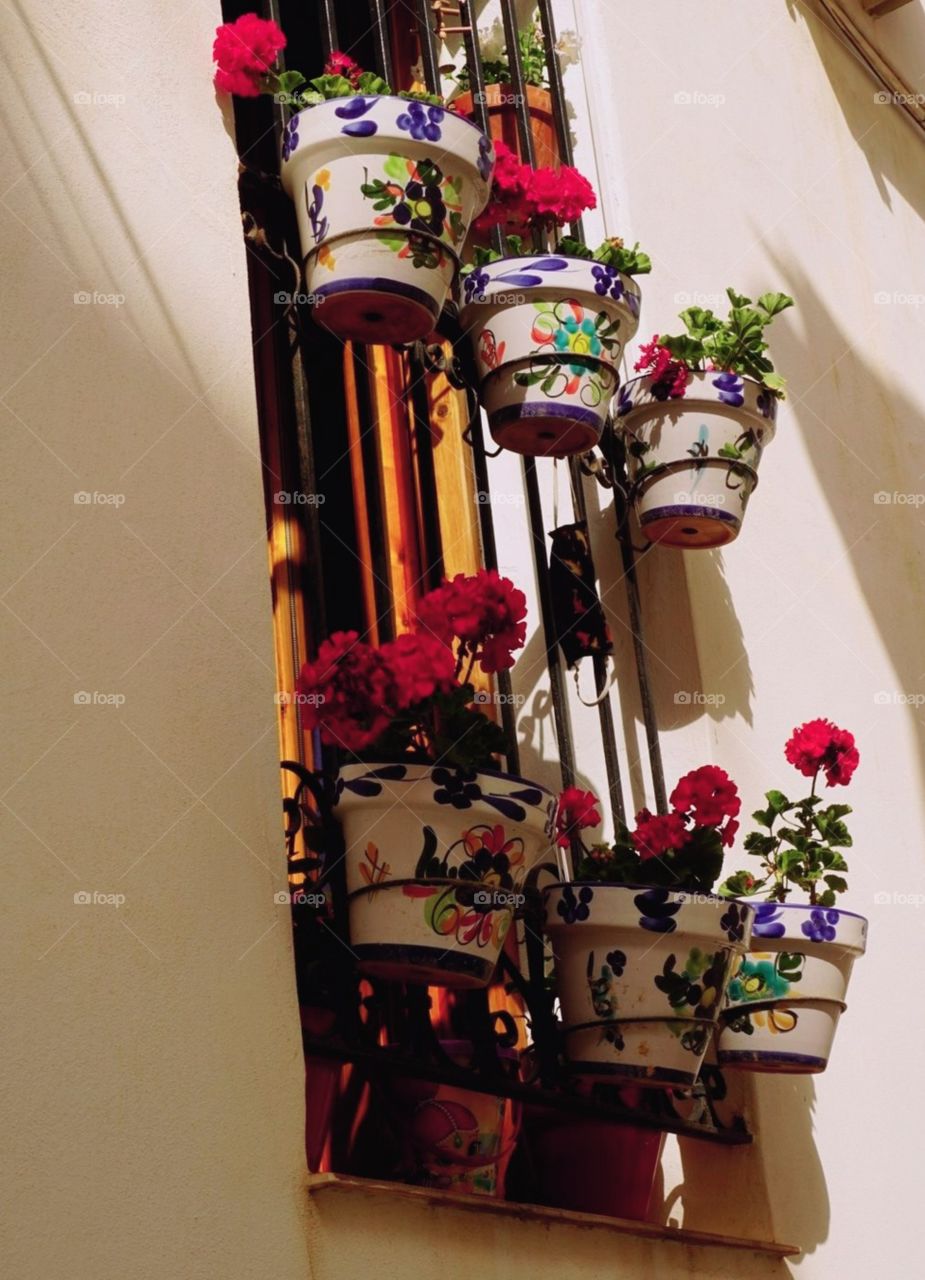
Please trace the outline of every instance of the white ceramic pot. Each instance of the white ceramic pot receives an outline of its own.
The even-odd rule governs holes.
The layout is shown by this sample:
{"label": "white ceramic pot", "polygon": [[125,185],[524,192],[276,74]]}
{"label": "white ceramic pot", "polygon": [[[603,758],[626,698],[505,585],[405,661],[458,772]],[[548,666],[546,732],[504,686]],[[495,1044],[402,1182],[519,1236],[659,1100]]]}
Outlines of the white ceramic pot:
{"label": "white ceramic pot", "polygon": [[305,264],[306,287],[314,318],[341,338],[371,343],[407,343],[430,334],[459,271],[458,255],[471,222],[487,204],[494,158],[491,142],[474,123],[445,109],[391,96],[357,96],[327,101],[297,113],[288,123],[283,138],[281,172],[283,187],[294,201]]}
{"label": "white ceramic pot", "polygon": [[340,773],[336,811],[344,833],[351,947],[363,972],[386,979],[454,987],[482,987],[491,980],[504,938],[522,898],[521,885],[528,870],[548,855],[556,800],[545,788],[512,775],[487,771],[467,773],[437,765],[347,765]]}
{"label": "white ceramic pot", "polygon": [[734,959],[747,949],[754,908],[717,897],[610,884],[577,882],[552,886],[546,890],[546,930],[552,940],[567,1056],[574,1071],[589,1079],[631,1078],[642,1084],[688,1086],[694,1083],[718,1018]]}
{"label": "white ceramic pot", "polygon": [[649,376],[630,381],[620,391],[616,421],[627,447],[629,477],[633,484],[633,501],[643,532],[650,541],[683,548],[712,548],[733,541],[738,535],[749,498],[757,483],[757,470],[764,447],[773,438],[778,399],[755,380],[728,373],[696,372],[689,374],[685,396],[671,399]]}
{"label": "white ceramic pot", "polygon": [[717,1043],[719,1064],[754,1071],[813,1074],[825,1070],[840,1014],[845,1008],[845,997],[853,963],[866,949],[867,919],[839,909],[792,904],[759,903],[753,928],[752,945],[729,985]]}
{"label": "white ceramic pot", "polygon": [[502,259],[474,270],[465,277],[461,321],[473,344],[480,383],[480,397],[495,442],[507,449],[531,456],[568,456],[586,452],[599,441],[619,379],[618,367],[623,347],[636,331],[640,306],[640,290],[633,279],[599,263],[552,253]]}

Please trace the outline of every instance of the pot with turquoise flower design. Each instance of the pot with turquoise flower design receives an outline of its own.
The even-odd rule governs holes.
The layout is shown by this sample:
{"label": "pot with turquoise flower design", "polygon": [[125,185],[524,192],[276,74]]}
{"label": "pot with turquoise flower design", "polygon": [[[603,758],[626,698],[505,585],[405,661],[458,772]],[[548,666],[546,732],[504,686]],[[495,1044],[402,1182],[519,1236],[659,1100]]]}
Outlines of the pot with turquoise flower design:
{"label": "pot with turquoise flower design", "polygon": [[459,273],[459,253],[471,223],[487,203],[494,160],[492,142],[471,122],[443,108],[397,97],[360,95],[326,101],[295,114],[284,129],[281,175],[284,188],[294,201],[304,261],[305,283],[315,320],[342,338],[370,343],[407,343],[426,336],[433,328]]}
{"label": "pot with turquoise flower design", "polygon": [[501,447],[530,456],[569,456],[587,452],[599,441],[619,379],[618,367],[624,345],[637,330],[641,296],[634,280],[603,264],[554,253],[503,259],[480,266],[464,277],[461,320],[473,343],[480,385],[480,397],[494,439]]}
{"label": "pot with turquoise flower design", "polygon": [[642,530],[650,541],[674,547],[708,549],[723,545],[737,538],[749,499],[757,483],[758,468],[763,450],[774,435],[778,398],[756,381],[734,373],[694,371],[688,374],[684,396],[671,396],[672,387],[646,376],[629,381],[619,394],[616,422],[626,447],[633,502]]}
{"label": "pot with turquoise flower design", "polygon": [[351,949],[363,973],[389,980],[461,988],[480,988],[490,983],[505,936],[523,899],[523,882],[530,868],[546,859],[549,852],[556,800],[546,788],[513,775],[490,771],[468,771],[426,764],[356,764],[341,768],[335,809],[344,837]]}
{"label": "pot with turquoise flower design", "polygon": [[754,907],[715,896],[609,883],[578,882],[554,884],[545,890],[546,930],[552,940],[566,1054],[572,1071],[590,1081],[633,1079],[644,1085],[686,1087],[694,1083],[722,1008],[726,987],[735,962],[748,948]]}
{"label": "pot with turquoise flower design", "polygon": [[750,951],[744,955],[729,985],[717,1043],[719,1064],[754,1071],[809,1074],[822,1072],[827,1064],[855,959],[864,954],[868,921],[862,916],[836,908],[772,902],[758,903]]}

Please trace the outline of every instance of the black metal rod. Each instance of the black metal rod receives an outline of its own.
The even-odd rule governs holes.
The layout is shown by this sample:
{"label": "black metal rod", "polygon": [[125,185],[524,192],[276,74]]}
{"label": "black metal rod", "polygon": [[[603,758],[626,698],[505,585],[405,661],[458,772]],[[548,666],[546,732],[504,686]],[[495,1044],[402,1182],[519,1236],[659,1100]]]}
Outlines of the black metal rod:
{"label": "black metal rod", "polygon": [[444,562],[439,513],[439,500],[435,474],[426,370],[413,348],[407,353],[415,456],[417,468],[419,508],[423,535],[422,539],[425,561],[422,571],[428,590],[439,587],[444,575]]}
{"label": "black metal rod", "polygon": [[372,20],[378,73],[391,85],[393,78],[393,71],[387,18],[384,0],[369,0],[369,12]]}
{"label": "black metal rod", "polygon": [[419,41],[424,72],[425,83],[429,93],[441,94],[437,45],[431,21],[433,12],[428,0],[416,0]]}
{"label": "black metal rod", "polygon": [[636,568],[636,555],[633,547],[629,518],[629,505],[625,497],[628,490],[624,452],[610,422],[605,428],[602,446],[611,466],[614,483],[614,507],[616,518],[616,537],[620,545],[627,599],[629,623],[632,636],[641,708],[645,730],[656,808],[659,813],[667,813],[667,796],[657,723],[651,689],[643,630],[642,613]]}
{"label": "black metal rod", "polygon": [[[469,88],[476,120],[486,135],[491,136],[490,120],[487,103],[476,15],[474,11],[474,0],[459,0],[460,22],[464,29],[463,33]],[[497,253],[504,253],[504,237],[500,226],[495,226],[491,234],[492,246]]]}
{"label": "black metal rod", "polygon": [[326,61],[332,51],[339,49],[335,7],[335,0],[318,0],[318,13],[323,54]]}
{"label": "black metal rod", "polygon": [[[538,8],[546,56],[546,60],[554,120],[559,148],[559,153],[564,163],[571,165],[573,160],[573,152],[562,73],[555,47],[557,38],[551,0],[538,0]],[[570,224],[570,231],[574,237],[584,240],[583,222],[580,217]]]}

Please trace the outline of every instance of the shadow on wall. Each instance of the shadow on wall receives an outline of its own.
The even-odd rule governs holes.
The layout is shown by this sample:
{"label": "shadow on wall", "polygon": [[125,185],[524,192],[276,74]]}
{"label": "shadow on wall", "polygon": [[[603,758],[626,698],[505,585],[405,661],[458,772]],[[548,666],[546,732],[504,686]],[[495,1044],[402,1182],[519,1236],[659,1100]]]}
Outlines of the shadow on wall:
{"label": "shadow on wall", "polygon": [[[816,47],[820,62],[828,77],[834,96],[841,106],[846,123],[857,143],[866,156],[874,182],[885,205],[892,210],[891,186],[902,194],[914,208],[922,210],[922,167],[903,163],[904,150],[900,147],[884,147],[882,129],[871,127],[887,114],[899,117],[904,127],[915,130],[916,126],[907,118],[901,106],[877,99],[881,88],[855,61],[864,86],[858,93],[858,77],[844,75],[845,58],[855,60],[848,47],[800,0],[786,0],[792,20],[804,22]],[[902,23],[904,43],[910,48],[925,50],[925,12],[917,4],[885,17],[879,22]],[[914,92],[921,91],[920,79],[907,77]],[[866,26],[861,15],[860,26]],[[876,33],[871,43],[876,43]]]}

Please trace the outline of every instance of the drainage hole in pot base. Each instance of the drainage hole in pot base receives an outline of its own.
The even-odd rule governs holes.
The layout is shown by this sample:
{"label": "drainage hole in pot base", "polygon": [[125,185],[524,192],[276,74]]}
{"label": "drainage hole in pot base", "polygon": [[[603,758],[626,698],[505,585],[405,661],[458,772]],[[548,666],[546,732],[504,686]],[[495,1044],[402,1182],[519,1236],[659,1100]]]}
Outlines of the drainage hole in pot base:
{"label": "drainage hole in pot base", "polygon": [[640,521],[643,532],[650,541],[673,547],[710,549],[728,544],[736,538],[740,530],[740,521],[727,515],[699,514],[695,516],[663,508],[642,516]]}
{"label": "drainage hole in pot base", "polygon": [[373,344],[408,343],[427,336],[432,332],[437,319],[436,311],[419,300],[377,290],[357,291],[327,294],[313,309],[312,316],[316,322],[342,339]]}

